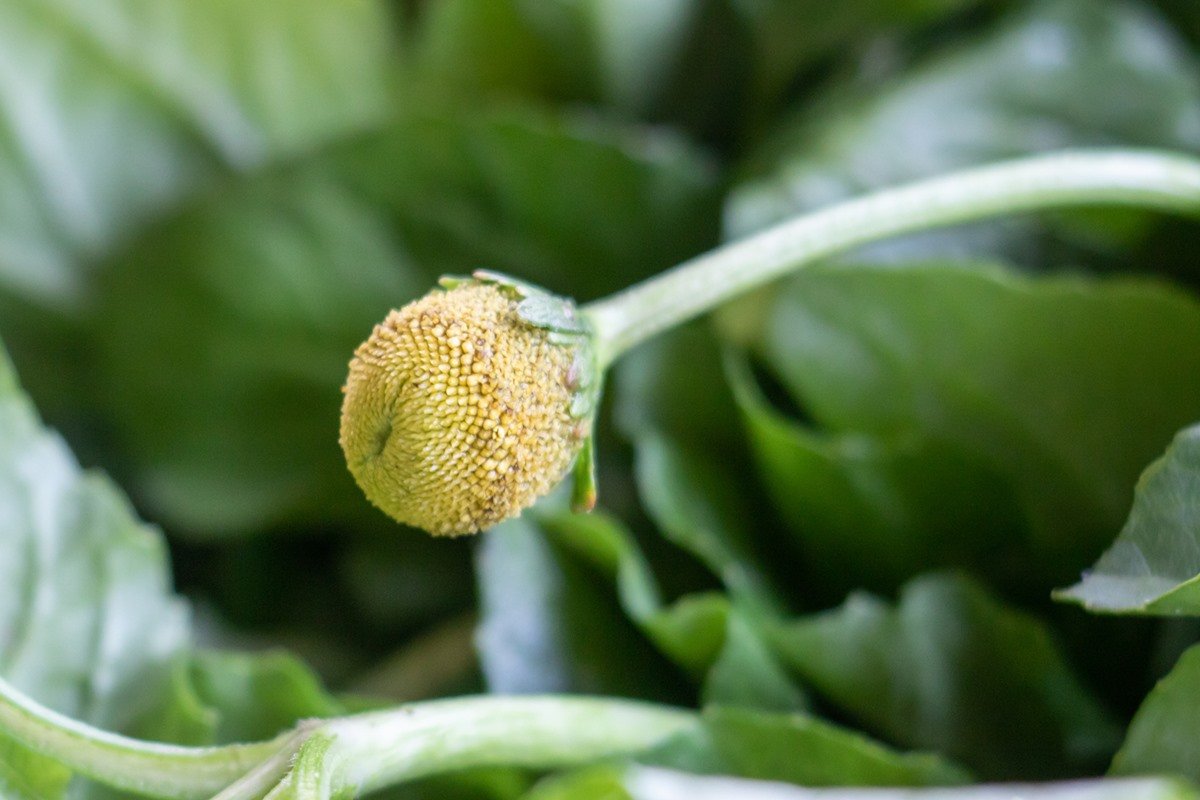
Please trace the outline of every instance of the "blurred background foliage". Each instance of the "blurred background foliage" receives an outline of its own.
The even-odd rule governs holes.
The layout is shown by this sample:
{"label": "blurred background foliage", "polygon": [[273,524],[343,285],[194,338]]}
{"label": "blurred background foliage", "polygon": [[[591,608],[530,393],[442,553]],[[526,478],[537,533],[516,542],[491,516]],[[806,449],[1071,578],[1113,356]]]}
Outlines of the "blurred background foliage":
{"label": "blurred background foliage", "polygon": [[[1020,154],[1084,145],[1153,146],[1200,153],[1200,14],[1191,0],[664,0],[344,0],[13,0],[0,5],[0,335],[34,404],[88,467],[103,467],[169,539],[176,586],[196,603],[195,635],[206,645],[289,646],[345,697],[335,702],[294,662],[235,664],[210,655],[172,679],[213,708],[257,707],[263,718],[159,717],[157,736],[195,741],[265,734],[278,722],[375,697],[409,699],[467,690],[596,692],[782,711],[812,709],[900,746],[939,750],[984,779],[1062,777],[1102,769],[1119,744],[1122,723],[1200,629],[1189,622],[1099,619],[1049,603],[1049,589],[1073,582],[1123,527],[1138,475],[1200,411],[1200,305],[1195,300],[1197,223],[1123,210],[1008,219],[888,242],[785,281],[634,351],[613,373],[600,423],[601,509],[593,518],[563,516],[554,501],[476,541],[437,541],[394,524],[365,503],[344,469],[336,439],[339,390],[352,349],[388,311],[421,294],[443,273],[497,268],[588,301],[783,218],[882,186]],[[518,774],[486,777],[487,793],[509,797],[526,785]],[[947,681],[911,687],[913,664]],[[714,732],[751,723],[720,718]]]}

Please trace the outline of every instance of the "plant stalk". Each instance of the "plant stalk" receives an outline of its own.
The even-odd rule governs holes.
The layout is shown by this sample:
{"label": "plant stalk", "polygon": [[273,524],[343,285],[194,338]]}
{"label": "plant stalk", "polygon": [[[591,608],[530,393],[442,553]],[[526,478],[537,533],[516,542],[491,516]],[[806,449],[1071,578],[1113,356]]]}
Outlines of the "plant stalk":
{"label": "plant stalk", "polygon": [[[405,781],[469,767],[515,765],[549,770],[646,749],[696,723],[696,714],[683,709],[624,700],[567,696],[477,696],[415,703],[387,710],[324,720],[307,720],[270,741],[214,747],[187,747],[140,741],[99,730],[43,707],[0,679],[0,731],[23,745],[101,783],[134,793],[173,800],[198,800],[216,795],[219,800],[253,800],[269,793],[285,797],[338,797],[365,792]],[[314,795],[309,785],[315,780],[321,787]]]}
{"label": "plant stalk", "polygon": [[71,719],[33,701],[4,680],[0,678],[0,731],[31,750],[59,761],[75,771],[110,786],[139,794],[178,800],[195,800],[211,796],[284,748],[290,742],[291,732],[271,741],[215,747],[186,747],[143,741],[110,733]]}
{"label": "plant stalk", "polygon": [[1179,154],[1142,150],[1097,150],[1058,153],[1021,159],[963,171],[877,192],[789,220],[762,232],[708,252],[609,297],[587,304],[580,310],[589,319],[596,336],[599,366],[603,369],[629,349],[656,334],[705,313],[729,299],[824,258],[892,236],[1002,215],[1071,206],[1118,205],[1142,207],[1200,216],[1200,160]]}
{"label": "plant stalk", "polygon": [[341,789],[351,788],[363,793],[403,781],[467,767],[511,765],[542,769],[551,769],[644,750],[693,725],[697,718],[694,712],[666,706],[612,699],[558,696],[486,696],[425,702],[398,709],[333,720],[325,728],[336,737],[327,758],[336,762],[332,774],[340,777]]}

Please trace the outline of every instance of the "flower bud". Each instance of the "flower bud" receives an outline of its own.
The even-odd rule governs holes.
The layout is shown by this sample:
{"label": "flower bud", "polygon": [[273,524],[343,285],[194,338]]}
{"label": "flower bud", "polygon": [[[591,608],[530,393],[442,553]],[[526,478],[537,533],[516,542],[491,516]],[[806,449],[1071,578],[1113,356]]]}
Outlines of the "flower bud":
{"label": "flower bud", "polygon": [[477,280],[458,283],[447,291],[437,290],[391,313],[357,349],[349,367],[340,426],[340,441],[349,469],[369,500],[394,519],[439,535],[454,536],[483,530],[519,513],[561,481],[589,430],[576,415],[580,358],[586,358],[587,336],[564,336],[528,320],[521,312],[526,295],[513,285]]}

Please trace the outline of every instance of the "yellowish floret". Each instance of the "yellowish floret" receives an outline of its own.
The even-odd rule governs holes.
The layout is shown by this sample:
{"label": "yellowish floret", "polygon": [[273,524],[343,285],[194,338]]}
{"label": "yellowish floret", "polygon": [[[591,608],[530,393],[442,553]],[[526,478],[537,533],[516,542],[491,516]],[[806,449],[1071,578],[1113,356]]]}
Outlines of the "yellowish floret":
{"label": "yellowish floret", "polygon": [[350,364],[340,425],[340,441],[350,471],[369,500],[394,519],[441,536],[478,532],[518,513],[552,488],[566,473],[583,440],[578,421],[571,414],[574,348],[550,341],[550,333],[527,323],[517,315],[517,299],[493,284],[469,283],[447,291],[436,291],[389,314],[356,351]]}

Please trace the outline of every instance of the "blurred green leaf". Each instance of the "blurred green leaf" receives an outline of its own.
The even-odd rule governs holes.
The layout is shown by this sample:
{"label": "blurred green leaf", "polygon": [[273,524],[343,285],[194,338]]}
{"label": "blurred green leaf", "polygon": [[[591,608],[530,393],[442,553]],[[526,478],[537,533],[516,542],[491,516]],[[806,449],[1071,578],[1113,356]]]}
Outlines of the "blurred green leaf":
{"label": "blurred green leaf", "polygon": [[1162,679],[1145,700],[1130,724],[1124,742],[1111,763],[1110,774],[1119,775],[1174,774],[1200,781],[1200,659],[1200,647],[1194,646],[1185,652],[1168,675]]}
{"label": "blurred green leaf", "polygon": [[1076,585],[1056,593],[1056,599],[1078,602],[1091,611],[1161,615],[1200,614],[1200,595],[1196,592],[1200,577],[1200,425],[1183,430],[1177,435],[1165,455],[1149,466],[1139,480],[1129,518],[1116,541]]}
{"label": "blurred green leaf", "polygon": [[715,593],[687,595],[672,603],[664,605],[648,565],[629,533],[610,519],[596,514],[588,516],[560,514],[543,518],[543,525],[559,543],[585,559],[616,584],[617,596],[626,614],[635,621],[661,652],[700,682],[701,702],[777,711],[803,710],[808,706],[805,694],[785,672],[763,638],[761,612]]}
{"label": "blurred green leaf", "polygon": [[748,527],[755,518],[754,509],[728,480],[725,465],[707,457],[706,447],[697,448],[653,434],[647,434],[637,439],[636,473],[642,502],[665,535],[672,541],[699,557],[721,580],[733,596],[764,610],[779,607],[768,579],[758,568]]}
{"label": "blurred green leaf", "polygon": [[968,782],[970,775],[941,758],[929,753],[900,754],[858,733],[804,714],[773,714],[749,709],[712,706],[705,708],[700,726],[663,745],[658,751],[639,758],[639,763],[686,768],[690,771],[785,782],[808,786],[905,786],[950,785]]}
{"label": "blurred green leaf", "polygon": [[159,533],[137,521],[120,492],[100,474],[82,472],[62,440],[44,428],[17,386],[11,369],[0,351],[0,530],[8,557],[0,561],[0,662],[5,680],[59,712],[102,726],[120,728],[151,706],[164,687],[156,675],[185,645],[188,631],[186,607],[171,594],[165,548]]}
{"label": "blurred green leaf", "polygon": [[488,533],[481,546],[478,559],[481,605],[481,617],[477,639],[481,662],[489,690],[499,693],[585,692],[654,698],[674,681],[670,671],[618,605],[611,586],[585,564],[556,549],[554,540],[533,524],[520,518],[503,523]]}
{"label": "blurred green leaf", "polygon": [[447,0],[425,6],[414,36],[414,74],[441,90],[476,97],[540,99],[557,103],[584,101],[642,119],[672,122],[705,139],[731,140],[745,126],[744,116],[764,116],[801,72],[833,56],[843,56],[877,34],[913,28],[978,4],[981,0],[923,0],[901,3],[882,0],[838,4],[768,0],[676,0],[654,3],[620,0]]}
{"label": "blurred green leaf", "polygon": [[980,4],[980,0],[862,0],[858,2],[831,4],[816,0],[731,0],[730,4],[752,33],[754,70],[753,89],[757,103],[768,103],[784,91],[801,70],[842,49],[869,43],[872,36],[900,28],[919,25]]}
{"label": "blurred green leaf", "polygon": [[[691,595],[664,606],[648,565],[629,534],[605,515],[537,514],[537,526],[521,520],[504,524],[488,535],[482,547],[479,568],[484,610],[479,637],[481,660],[493,691],[597,691],[596,680],[605,681],[612,691],[638,695],[657,682],[660,699],[685,693],[679,679],[686,672],[699,686],[704,702],[777,710],[799,710],[807,706],[803,691],[787,676],[762,637],[758,615],[733,607],[723,595]],[[646,639],[683,672],[664,671],[647,653]],[[626,682],[637,672],[642,686]]]}
{"label": "blurred green leaf", "polygon": [[617,765],[602,765],[577,770],[549,777],[536,784],[529,792],[522,796],[522,800],[629,800],[629,794],[624,790],[623,779],[625,768]]}
{"label": "blurred green leaf", "polygon": [[[1138,280],[1028,279],[1000,269],[915,266],[908,269],[865,268],[808,270],[787,288],[766,326],[765,357],[798,401],[824,429],[895,439],[914,436],[957,452],[1001,478],[1015,496],[1031,533],[1021,542],[1015,529],[995,549],[1019,554],[1018,566],[1031,581],[1061,581],[1071,575],[1107,541],[1128,510],[1131,488],[1142,468],[1180,427],[1193,421],[1200,397],[1200,306],[1193,298],[1162,284]],[[971,489],[960,475],[938,486],[939,491]],[[984,490],[977,502],[995,502],[1003,493]],[[944,501],[969,509],[969,497]],[[940,464],[941,475],[957,462]],[[964,523],[978,516],[968,510]]]}
{"label": "blurred green leaf", "polygon": [[150,740],[199,745],[257,741],[271,738],[294,725],[300,719],[331,716],[345,712],[344,708],[330,697],[312,671],[291,655],[280,651],[253,654],[211,651],[199,651],[179,660],[171,673],[171,696],[155,714],[136,728],[136,735]]}
{"label": "blurred green leaf", "polygon": [[[703,94],[684,116],[687,121],[713,125],[715,117],[732,109],[712,108],[713,100],[727,98],[734,79],[740,77],[747,39],[738,30],[726,2],[713,0],[674,0],[658,3],[640,3],[627,0],[451,0],[427,7],[416,35],[416,74],[450,91],[563,101],[583,101],[610,106],[628,115],[661,120],[693,50],[706,54],[705,80],[692,85]],[[725,49],[711,46],[706,37],[731,46]],[[715,22],[726,22],[727,36]]]}
{"label": "blurred green leaf", "polygon": [[376,119],[385,107],[391,47],[383,4],[362,0],[335,6],[316,0],[228,3],[212,0],[14,0],[0,8],[0,116],[5,122],[0,141],[0,289],[48,306],[79,308],[85,298],[85,267],[138,227],[221,175],[256,167],[275,158],[294,155]]}
{"label": "blurred green leaf", "polygon": [[1077,776],[1107,757],[1115,746],[1118,729],[1096,700],[1077,681],[1042,622],[1005,606],[967,578],[932,574],[908,583],[894,608],[872,596],[855,592],[840,609],[778,625],[773,638],[778,652],[809,686],[870,730],[903,746],[933,749],[959,761],[986,779],[1037,779]]}
{"label": "blurred green leaf", "polygon": [[[0,348],[0,535],[7,558],[0,559],[0,674],[15,687],[57,712],[109,729],[125,728],[155,708],[166,694],[166,666],[187,645],[187,608],[171,594],[164,543],[155,530],[138,523],[121,494],[101,475],[83,472],[59,437],[45,428],[21,391],[6,355]],[[69,777],[59,765],[0,738],[0,784],[29,797],[52,797]],[[81,784],[74,792],[85,793],[90,790]]]}
{"label": "blurred green leaf", "polygon": [[[795,120],[786,124],[749,158],[744,177],[726,204],[726,234],[736,239],[790,216],[878,188],[986,162],[1059,148],[1116,144],[1200,149],[1200,71],[1195,60],[1164,21],[1143,5],[1121,0],[1055,0],[1028,4],[999,27],[974,39],[958,39],[947,51],[883,86],[836,90],[823,99],[807,102]],[[987,254],[1028,254],[1036,231],[1028,221],[1014,220],[930,233],[881,245],[871,251],[885,260],[918,257],[979,258]],[[1107,216],[1086,233],[1093,240],[1111,239],[1118,224]]]}
{"label": "blurred green leaf", "polygon": [[702,158],[672,137],[507,111],[484,118],[453,115],[408,117],[377,133],[289,168],[243,181],[147,234],[109,267],[95,323],[103,346],[103,394],[135,472],[129,484],[158,517],[185,531],[206,535],[244,532],[296,520],[317,521],[360,516],[367,510],[343,465],[334,434],[348,357],[386,312],[432,287],[439,272],[469,272],[478,267],[511,269],[549,286],[578,292],[603,291],[670,263],[711,240],[715,221],[709,173]]}
{"label": "blurred green leaf", "polygon": [[[43,427],[19,388],[14,371],[0,349],[0,536],[10,557],[0,561],[0,674],[18,689],[60,713],[107,730],[130,732],[160,740],[197,744],[265,738],[305,717],[332,714],[341,708],[324,693],[315,676],[294,659],[282,654],[254,656],[191,652],[188,608],[171,590],[164,540],[156,530],[139,522],[118,490],[103,475],[82,471],[60,438]],[[0,737],[0,787],[15,797],[45,800],[61,795],[70,775],[63,767]],[[71,798],[110,797],[110,792],[76,780],[69,789]]]}
{"label": "blurred green leaf", "polygon": [[833,594],[861,585],[888,591],[923,569],[954,565],[987,564],[994,574],[1024,570],[1024,562],[996,564],[996,543],[1011,538],[1024,527],[1009,491],[985,463],[952,444],[911,431],[892,436],[878,436],[855,431],[834,433],[807,427],[771,408],[743,359],[729,355],[726,368],[763,478],[772,502],[812,563],[821,565],[812,578]]}
{"label": "blurred green leaf", "polygon": [[751,456],[736,423],[737,409],[722,369],[720,345],[703,324],[693,324],[649,342],[624,358],[614,370],[614,416],[620,429],[634,447],[637,488],[642,505],[666,537],[698,558],[725,586],[737,601],[764,613],[778,611],[785,605],[782,589],[794,576],[776,573],[768,566],[777,543],[772,531],[764,529],[762,499],[753,476]]}

